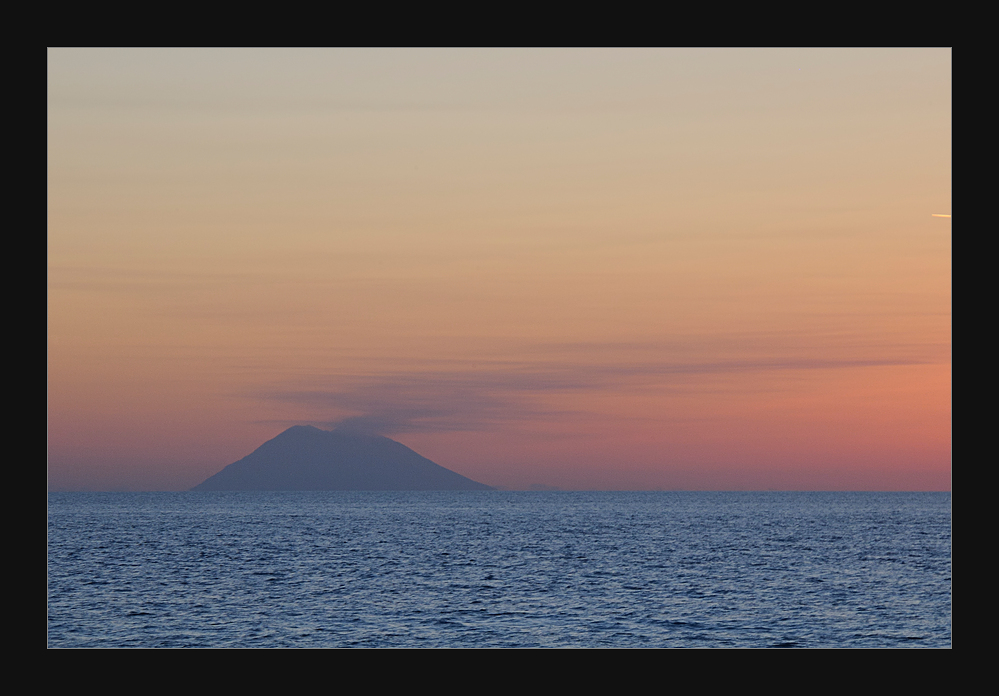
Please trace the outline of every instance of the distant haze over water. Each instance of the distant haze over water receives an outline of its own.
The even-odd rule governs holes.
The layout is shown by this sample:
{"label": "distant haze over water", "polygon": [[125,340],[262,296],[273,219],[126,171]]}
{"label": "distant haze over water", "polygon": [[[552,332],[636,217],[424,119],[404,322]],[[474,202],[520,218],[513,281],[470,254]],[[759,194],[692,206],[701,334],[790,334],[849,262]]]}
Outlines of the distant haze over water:
{"label": "distant haze over water", "polygon": [[296,424],[386,436],[468,480],[507,490],[820,490],[943,491],[951,489],[952,233],[952,208],[952,49],[51,49],[47,51],[47,438],[49,491],[187,491]]}

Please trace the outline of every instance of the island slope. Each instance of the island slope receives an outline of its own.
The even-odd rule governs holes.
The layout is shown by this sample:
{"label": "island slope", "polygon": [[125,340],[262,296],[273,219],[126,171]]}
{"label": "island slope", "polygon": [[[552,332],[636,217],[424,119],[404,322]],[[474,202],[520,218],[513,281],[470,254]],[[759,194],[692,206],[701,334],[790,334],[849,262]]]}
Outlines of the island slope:
{"label": "island slope", "polygon": [[323,430],[310,426],[294,426],[268,441],[246,457],[228,466],[192,489],[196,491],[239,491],[330,490],[394,490],[403,491],[438,490],[491,490],[491,487],[462,476],[431,461],[398,442],[382,436]]}

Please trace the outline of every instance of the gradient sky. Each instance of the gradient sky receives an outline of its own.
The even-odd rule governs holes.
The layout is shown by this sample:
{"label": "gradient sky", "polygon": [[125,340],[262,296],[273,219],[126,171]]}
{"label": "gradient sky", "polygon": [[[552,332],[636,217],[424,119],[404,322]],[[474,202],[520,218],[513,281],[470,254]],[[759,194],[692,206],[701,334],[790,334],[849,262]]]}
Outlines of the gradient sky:
{"label": "gradient sky", "polygon": [[379,432],[474,480],[505,488],[626,489],[951,490],[951,219],[932,216],[951,213],[951,50],[53,50],[48,52],[48,480],[50,490],[179,490],[191,487],[295,423]]}

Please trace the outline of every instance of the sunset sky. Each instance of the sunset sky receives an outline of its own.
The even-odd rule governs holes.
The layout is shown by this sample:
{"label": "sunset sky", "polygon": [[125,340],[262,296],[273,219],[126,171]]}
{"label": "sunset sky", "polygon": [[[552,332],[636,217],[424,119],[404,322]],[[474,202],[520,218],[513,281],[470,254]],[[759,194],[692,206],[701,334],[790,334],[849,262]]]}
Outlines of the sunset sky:
{"label": "sunset sky", "polygon": [[48,51],[48,481],[50,490],[186,490],[296,423],[379,432],[470,478],[502,488],[749,490],[951,490],[951,225],[951,205],[951,50],[67,50]]}

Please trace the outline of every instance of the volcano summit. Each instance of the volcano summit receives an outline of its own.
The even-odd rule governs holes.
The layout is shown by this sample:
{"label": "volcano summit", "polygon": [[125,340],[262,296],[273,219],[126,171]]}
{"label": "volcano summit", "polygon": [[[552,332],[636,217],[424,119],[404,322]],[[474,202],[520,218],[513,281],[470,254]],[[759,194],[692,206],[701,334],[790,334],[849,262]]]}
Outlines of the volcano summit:
{"label": "volcano summit", "polygon": [[246,457],[229,465],[191,490],[198,491],[229,491],[382,490],[410,491],[431,490],[492,490],[489,486],[474,481],[443,467],[420,455],[398,442],[382,436],[323,430],[310,426],[294,426],[268,441]]}

